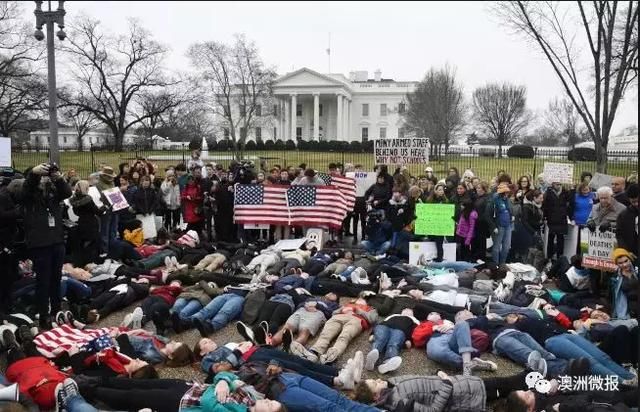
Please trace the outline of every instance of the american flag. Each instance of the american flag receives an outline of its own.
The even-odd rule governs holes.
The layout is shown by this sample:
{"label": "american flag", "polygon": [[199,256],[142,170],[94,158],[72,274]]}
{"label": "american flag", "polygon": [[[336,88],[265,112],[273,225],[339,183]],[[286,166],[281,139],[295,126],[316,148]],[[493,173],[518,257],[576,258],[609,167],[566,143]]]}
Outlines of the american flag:
{"label": "american flag", "polygon": [[324,181],[326,185],[332,185],[337,187],[341,191],[344,196],[347,203],[347,207],[349,211],[353,210],[355,204],[356,192],[356,186],[355,179],[349,177],[337,176],[332,176],[328,174],[320,172],[316,174]]}
{"label": "american flag", "polygon": [[289,225],[289,213],[286,198],[286,193],[290,186],[276,185],[246,185],[236,184],[234,191],[235,195],[234,202],[234,219],[236,223],[245,224]]}
{"label": "american flag", "polygon": [[348,210],[346,199],[340,189],[334,186],[310,186],[299,185],[291,186],[287,191],[287,201],[291,225],[321,227],[340,228]]}
{"label": "american flag", "polygon": [[73,346],[82,346],[104,335],[109,335],[115,331],[120,331],[120,328],[114,327],[107,327],[99,329],[77,329],[68,325],[62,325],[47,331],[43,332],[39,334],[34,338],[34,342],[38,351],[44,356],[48,358],[56,358],[57,354],[53,352],[58,348],[67,351]]}

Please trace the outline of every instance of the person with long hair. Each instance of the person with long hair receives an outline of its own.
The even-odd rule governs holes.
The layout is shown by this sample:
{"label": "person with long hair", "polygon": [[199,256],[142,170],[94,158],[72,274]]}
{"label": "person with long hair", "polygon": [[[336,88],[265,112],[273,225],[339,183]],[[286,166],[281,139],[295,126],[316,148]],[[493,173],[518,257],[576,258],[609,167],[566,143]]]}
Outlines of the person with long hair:
{"label": "person with long hair", "polygon": [[517,190],[515,196],[516,202],[523,202],[525,197],[533,188],[532,184],[529,177],[524,175],[518,179],[517,186]]}
{"label": "person with long hair", "polygon": [[476,235],[476,223],[478,219],[478,213],[475,209],[473,202],[468,198],[464,198],[461,204],[460,213],[457,224],[456,233],[456,240],[458,244],[459,255],[457,260],[472,262],[474,254],[473,249],[473,240]]}
{"label": "person with long hair", "polygon": [[69,201],[74,213],[78,216],[77,236],[78,241],[75,248],[72,252],[74,266],[79,267],[97,261],[100,253],[100,221],[98,217],[105,213],[106,208],[99,209],[95,204],[92,198],[88,193],[89,187],[89,182],[85,180],[79,180],[75,186],[73,195]]}
{"label": "person with long hair", "polygon": [[[450,203],[449,199],[445,196],[445,184],[439,184],[435,186],[434,190],[426,201],[426,203],[442,204],[446,204]],[[443,244],[447,237],[441,236],[429,236],[429,239],[435,242],[436,246],[437,254],[436,259],[433,260],[440,263],[443,259],[444,253]]]}

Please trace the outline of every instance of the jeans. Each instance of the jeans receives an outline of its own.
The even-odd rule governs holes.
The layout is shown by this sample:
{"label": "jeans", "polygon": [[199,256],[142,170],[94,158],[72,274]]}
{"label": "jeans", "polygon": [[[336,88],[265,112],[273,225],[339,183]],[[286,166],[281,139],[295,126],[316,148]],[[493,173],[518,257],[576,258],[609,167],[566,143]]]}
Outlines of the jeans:
{"label": "jeans", "polygon": [[379,245],[368,240],[363,240],[361,243],[368,253],[375,256],[384,254],[389,249],[391,245],[391,241],[386,241]]}
{"label": "jeans", "polygon": [[339,411],[350,412],[378,412],[379,409],[353,401],[344,396],[339,392],[311,378],[296,374],[290,373],[281,373],[279,380],[285,387],[279,395],[275,398],[289,409],[295,411],[306,411],[329,412]]}
{"label": "jeans", "polygon": [[45,319],[49,314],[49,306],[51,306],[51,313],[55,313],[59,311],[61,307],[61,290],[62,267],[64,262],[65,252],[65,247],[63,243],[53,245],[30,249],[29,255],[33,263],[33,272],[36,273],[36,297],[40,319]]}
{"label": "jeans", "polygon": [[209,321],[212,326],[216,331],[221,329],[225,326],[232,320],[238,317],[242,311],[244,302],[244,298],[238,295],[228,293],[216,297],[207,305],[190,318],[191,320],[196,319]]}
{"label": "jeans", "polygon": [[400,351],[406,340],[406,336],[402,330],[391,328],[385,325],[377,325],[374,329],[374,337],[373,348],[378,350],[379,353],[384,355],[382,360],[386,360],[399,355]]}
{"label": "jeans", "polygon": [[632,379],[633,375],[621,366],[614,362],[610,357],[591,342],[581,336],[565,333],[547,339],[545,342],[545,348],[552,353],[557,356],[568,360],[573,358],[584,357],[588,358],[591,365],[591,373],[599,376],[616,375],[623,380]]}
{"label": "jeans", "polygon": [[349,279],[351,274],[356,268],[356,266],[348,266],[348,267],[337,275],[340,276],[340,277],[342,281],[347,281],[347,279]]}
{"label": "jeans", "polygon": [[98,410],[94,407],[88,403],[87,404],[86,400],[79,394],[66,399],[65,410],[69,412],[97,412]]}
{"label": "jeans", "polygon": [[117,213],[107,213],[100,217],[100,227],[101,249],[102,253],[109,253],[111,244],[117,237],[119,216]]}
{"label": "jeans", "polygon": [[177,255],[173,250],[166,249],[168,250],[161,250],[157,252],[146,258],[134,262],[135,266],[139,268],[150,270],[164,265],[165,257],[172,257]]}
{"label": "jeans", "polygon": [[261,362],[268,363],[272,360],[277,360],[281,367],[285,368],[320,382],[328,386],[333,386],[333,380],[337,376],[339,371],[333,366],[316,363],[310,361],[277,349],[266,346],[261,346],[247,359],[252,362]]}
{"label": "jeans", "polygon": [[538,319],[540,318],[538,311],[528,308],[512,305],[500,302],[492,301],[490,304],[490,312],[496,314],[500,316],[505,316],[511,313],[521,314],[529,318]]}
{"label": "jeans", "polygon": [[83,299],[87,299],[91,297],[92,292],[91,288],[84,283],[80,281],[70,277],[64,276],[62,280],[60,289],[61,297],[67,296],[68,293],[72,295],[79,300]]}
{"label": "jeans", "polygon": [[537,350],[547,362],[548,371],[551,376],[558,376],[564,374],[567,367],[567,360],[557,358],[551,353],[546,350],[532,338],[529,334],[516,330],[512,330],[503,334],[494,340],[493,344],[496,354],[504,356],[512,360],[522,366],[526,366],[527,360],[530,353]]}
{"label": "jeans", "polygon": [[463,364],[461,353],[469,352],[471,353],[476,352],[472,345],[469,324],[466,322],[460,322],[455,325],[452,334],[445,334],[435,333],[428,342],[426,350],[428,358],[455,368],[461,369]]}
{"label": "jeans", "polygon": [[431,268],[446,269],[451,269],[456,272],[461,272],[470,269],[474,268],[477,264],[464,261],[451,261],[435,262],[431,261],[426,266]]}
{"label": "jeans", "polygon": [[513,227],[511,225],[507,227],[497,227],[498,233],[492,235],[493,244],[492,249],[492,257],[493,261],[497,264],[502,264],[506,263],[507,258],[511,245],[511,240]]}
{"label": "jeans", "polygon": [[191,316],[195,314],[203,308],[202,304],[197,299],[193,299],[189,300],[184,298],[178,298],[174,304],[172,308],[172,312],[178,313],[179,318],[183,321],[188,320]]}

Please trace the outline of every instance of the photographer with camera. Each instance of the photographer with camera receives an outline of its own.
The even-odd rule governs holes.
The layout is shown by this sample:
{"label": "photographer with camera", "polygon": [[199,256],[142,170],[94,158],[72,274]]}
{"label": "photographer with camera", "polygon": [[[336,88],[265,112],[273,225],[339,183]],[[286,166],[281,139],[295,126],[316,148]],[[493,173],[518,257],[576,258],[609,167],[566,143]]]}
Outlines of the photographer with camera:
{"label": "photographer with camera", "polygon": [[18,253],[16,246],[18,231],[18,221],[21,217],[20,210],[16,207],[15,200],[16,194],[13,189],[18,189],[17,184],[21,184],[22,180],[15,179],[15,173],[12,171],[3,171],[0,182],[0,315],[8,313],[11,306],[11,297],[12,285],[18,278]]}
{"label": "photographer with camera", "polygon": [[54,163],[44,163],[27,170],[20,198],[20,203],[24,212],[24,223],[26,244],[29,255],[33,263],[33,269],[36,274],[36,295],[38,304],[40,329],[50,329],[51,325],[50,313],[55,314],[61,309],[61,298],[60,287],[65,254],[64,233],[62,219],[62,203],[64,199],[69,198],[72,194],[70,186],[62,179],[58,166]]}

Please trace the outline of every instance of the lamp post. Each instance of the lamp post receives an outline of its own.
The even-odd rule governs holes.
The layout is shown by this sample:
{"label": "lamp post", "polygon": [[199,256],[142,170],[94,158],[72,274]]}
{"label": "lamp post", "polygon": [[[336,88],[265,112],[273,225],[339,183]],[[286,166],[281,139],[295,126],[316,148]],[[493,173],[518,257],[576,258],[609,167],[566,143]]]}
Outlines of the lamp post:
{"label": "lamp post", "polygon": [[65,39],[67,34],[63,31],[64,25],[64,19],[65,11],[63,7],[64,0],[58,1],[58,9],[54,11],[51,10],[51,0],[48,1],[48,11],[42,11],[42,6],[43,0],[35,1],[36,5],[36,9],[34,13],[36,17],[36,29],[33,36],[39,41],[43,40],[46,37],[42,31],[42,26],[46,24],[48,74],[49,126],[49,161],[59,164],[60,160],[58,136],[57,106],[56,85],[55,60],[54,35],[54,23],[56,23],[60,29],[56,34],[61,41]]}

